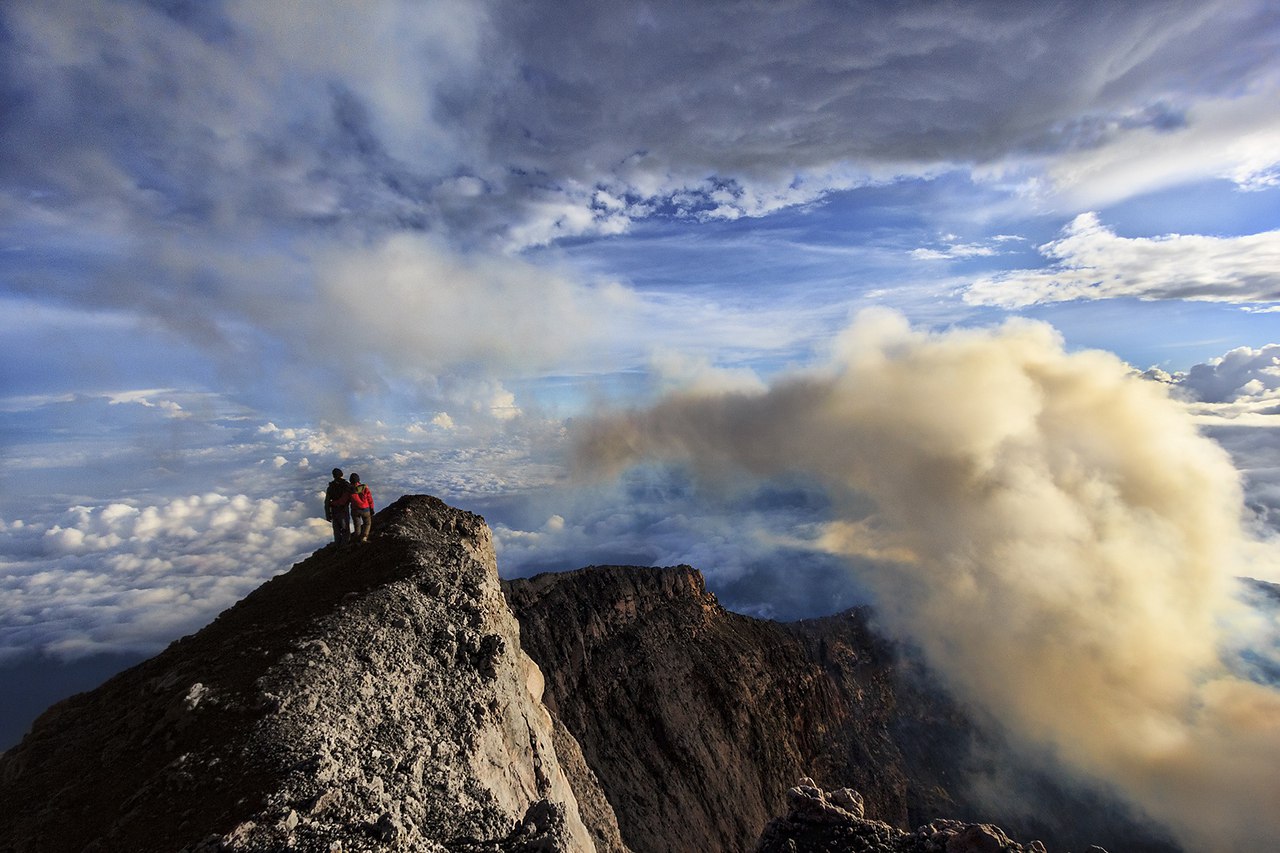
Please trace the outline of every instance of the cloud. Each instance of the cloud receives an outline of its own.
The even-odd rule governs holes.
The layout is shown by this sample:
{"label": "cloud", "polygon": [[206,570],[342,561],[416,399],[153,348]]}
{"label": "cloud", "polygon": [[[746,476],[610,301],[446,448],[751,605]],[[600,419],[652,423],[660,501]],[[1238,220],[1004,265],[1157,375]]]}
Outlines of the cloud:
{"label": "cloud", "polygon": [[[1234,465],[1244,477],[1248,506],[1260,536],[1280,540],[1280,432],[1280,345],[1269,344],[1260,348],[1241,347],[1172,375],[1153,369],[1144,374],[1168,385],[1175,394],[1187,401],[1187,408],[1203,431],[1231,453]],[[1245,571],[1247,575],[1280,582],[1280,563],[1259,553],[1257,565]]]}
{"label": "cloud", "polygon": [[468,245],[531,246],[574,235],[612,235],[651,215],[728,220],[811,202],[836,189],[1006,162],[1046,170],[1045,180],[1069,188],[1133,165],[1134,153],[1165,143],[1180,159],[1166,180],[1184,180],[1207,152],[1203,173],[1265,183],[1274,133],[1266,105],[1276,92],[1269,51],[1276,18],[1266,2],[1077,4],[1068,9],[981,3],[945,8],[921,4],[757,8],[747,16],[733,3],[539,3],[519,7],[483,2],[377,2],[359,9],[329,1],[300,8],[237,2],[202,8],[123,3],[106,10],[53,1],[6,10],[8,103],[17,111],[7,128],[5,173],[16,188],[6,202],[57,231],[88,221],[125,243],[139,217],[181,228],[251,222],[298,228],[346,223],[376,230],[428,229]]}
{"label": "cloud", "polygon": [[158,504],[116,502],[93,506],[73,506],[52,520],[0,520],[0,661],[37,653],[73,658],[109,650],[153,652],[179,635],[194,630],[274,574],[323,543],[326,526],[311,506],[208,492]]}
{"label": "cloud", "polygon": [[460,257],[434,241],[414,235],[395,235],[364,251],[345,248],[318,262],[319,289],[325,315],[344,318],[337,327],[312,328],[313,350],[327,345],[353,360],[363,360],[365,347],[373,350],[380,359],[435,372],[462,362],[494,365],[509,374],[586,364],[607,357],[612,345],[631,336],[623,324],[637,306],[635,295],[617,285],[585,286],[571,278],[510,258]]}
{"label": "cloud", "polygon": [[562,478],[561,468],[542,447],[558,441],[562,425],[519,412],[506,419],[459,419],[449,430],[407,417],[393,423],[367,422],[358,428],[265,421],[212,395],[177,395],[184,407],[202,416],[176,420],[160,407],[111,402],[165,397],[147,389],[35,401],[28,399],[1,415],[6,436],[6,462],[24,484],[39,483],[39,489],[13,488],[0,495],[0,662],[39,654],[68,659],[108,652],[153,653],[175,638],[196,629],[266,580],[329,541],[332,535],[322,517],[322,493],[332,466],[359,471],[381,507],[405,493],[429,493],[470,508],[483,499],[534,492]]}
{"label": "cloud", "polygon": [[[307,5],[118,3],[107,7],[52,0],[3,11],[4,162],[0,164],[0,205],[7,245],[0,267],[13,297],[87,317],[118,316],[138,355],[128,366],[140,374],[179,351],[189,370],[216,372],[208,383],[240,389],[245,401],[288,399],[317,417],[376,414],[388,399],[455,413],[437,393],[549,371],[616,370],[644,365],[651,349],[707,333],[680,312],[691,305],[511,257],[558,240],[619,234],[638,222],[731,220],[811,204],[838,190],[965,170],[992,171],[1118,146],[1133,136],[1189,132],[1271,90],[1269,39],[1275,17],[1266,3],[1189,4],[1176,15],[1164,4],[1009,10],[1005,4],[828,7],[819,4],[741,11],[734,3],[532,4],[376,2],[356,12],[342,2]],[[797,334],[756,320],[751,329],[766,348],[793,345]],[[949,248],[921,247],[919,256],[982,254],[984,245],[956,241]],[[1253,145],[1235,165],[1262,175]],[[113,352],[103,362],[122,367],[128,356]],[[669,339],[654,342],[643,329],[660,328]]]}
{"label": "cloud", "polygon": [[1224,622],[1233,622],[1232,577],[1262,545],[1245,532],[1240,478],[1227,456],[1159,385],[1140,380],[1118,359],[1100,352],[1067,353],[1049,326],[1016,320],[997,329],[931,334],[911,330],[898,315],[871,311],[847,331],[827,368],[779,378],[764,392],[672,393],[649,409],[601,415],[576,427],[580,463],[585,471],[616,472],[647,458],[673,459],[714,477],[730,471],[810,477],[824,484],[842,520],[827,527],[825,547],[851,558],[894,635],[920,646],[934,669],[962,700],[1002,721],[1016,739],[1055,751],[1069,765],[1112,784],[1194,849],[1257,849],[1278,831],[1268,800],[1280,784],[1280,691],[1234,677],[1221,662]]}
{"label": "cloud", "polygon": [[1064,230],[1060,238],[1040,247],[1040,252],[1053,263],[1048,269],[1011,271],[978,280],[963,291],[966,303],[1014,308],[1040,303],[1130,297],[1148,300],[1175,299],[1236,303],[1280,302],[1280,230],[1236,237],[1173,234],[1155,238],[1123,238],[1104,226],[1095,212],[1078,215]]}
{"label": "cloud", "polygon": [[942,238],[945,242],[942,248],[920,247],[911,251],[910,255],[913,259],[926,261],[960,259],[993,256],[1001,253],[1001,244],[1021,241],[1025,238],[1008,235],[997,235],[986,242],[978,243],[960,243],[955,235],[946,235]]}
{"label": "cloud", "polygon": [[1116,136],[1106,144],[1071,151],[1051,162],[1047,173],[1056,191],[1073,203],[1100,207],[1151,191],[1207,178],[1226,178],[1245,191],[1274,187],[1280,180],[1280,121],[1270,107],[1280,93],[1275,75],[1230,98],[1216,98],[1191,106],[1173,126],[1147,125]]}
{"label": "cloud", "polygon": [[[941,167],[1041,156],[1050,162],[1066,152],[1104,148],[1153,129],[1170,134],[1183,124],[1199,127],[1202,116],[1181,106],[1215,95],[1226,104],[1246,80],[1270,91],[1265,33],[1274,18],[1263,6],[1185,5],[1178,12],[1138,3],[1103,16],[1089,3],[1068,10],[1026,7],[1013,14],[1000,4],[968,4],[962,9],[918,5],[848,9],[807,4],[740,15],[732,5],[652,3],[644,7],[565,4],[512,17],[504,27],[508,47],[525,68],[529,97],[511,102],[500,140],[533,140],[510,153],[526,170],[551,176],[568,174],[584,184],[605,179],[610,194],[656,201],[682,199],[675,207],[693,216],[742,216],[796,202],[818,198],[826,187],[852,186],[901,174],[923,175]],[[1168,104],[1171,90],[1183,103]]]}
{"label": "cloud", "polygon": [[1194,365],[1185,373],[1174,378],[1173,382],[1194,400],[1209,403],[1233,403],[1245,401],[1267,403],[1280,408],[1280,344],[1269,344],[1261,348],[1240,347],[1208,362]]}

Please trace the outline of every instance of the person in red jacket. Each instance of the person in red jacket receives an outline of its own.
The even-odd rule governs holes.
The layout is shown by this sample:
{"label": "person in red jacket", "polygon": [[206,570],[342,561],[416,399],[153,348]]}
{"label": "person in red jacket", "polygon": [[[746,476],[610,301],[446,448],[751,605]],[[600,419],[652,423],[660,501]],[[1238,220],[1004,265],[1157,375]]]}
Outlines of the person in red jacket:
{"label": "person in red jacket", "polygon": [[354,527],[353,541],[368,542],[371,530],[372,516],[374,507],[372,494],[367,485],[362,483],[358,474],[352,472],[350,480],[352,490],[350,499],[351,511]]}

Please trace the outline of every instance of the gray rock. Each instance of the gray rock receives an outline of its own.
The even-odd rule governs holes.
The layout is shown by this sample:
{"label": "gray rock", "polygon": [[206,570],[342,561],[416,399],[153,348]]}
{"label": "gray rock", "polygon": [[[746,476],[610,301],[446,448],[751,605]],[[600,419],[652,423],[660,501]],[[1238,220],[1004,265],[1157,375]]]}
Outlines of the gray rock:
{"label": "gray rock", "polygon": [[[501,593],[489,529],[481,518],[419,495],[403,498],[379,513],[376,539],[360,549],[324,549],[268,582],[199,632],[98,689],[63,702],[42,717],[21,744],[0,758],[1,849],[10,852],[215,850],[237,853],[279,849],[437,851],[470,839],[493,850],[591,851],[596,847],[579,814],[574,786],[595,786],[584,793],[597,813],[609,807],[592,774],[576,773],[572,784],[561,767],[555,744],[565,740],[541,701],[542,675],[520,647],[518,626]],[[456,654],[437,655],[438,637],[457,637]]]}

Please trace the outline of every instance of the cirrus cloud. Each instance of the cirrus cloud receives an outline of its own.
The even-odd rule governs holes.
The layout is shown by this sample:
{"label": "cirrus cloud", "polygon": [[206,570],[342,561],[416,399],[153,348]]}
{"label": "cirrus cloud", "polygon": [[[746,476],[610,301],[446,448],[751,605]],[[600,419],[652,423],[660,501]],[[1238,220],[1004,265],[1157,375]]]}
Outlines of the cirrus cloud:
{"label": "cirrus cloud", "polygon": [[1153,238],[1124,238],[1105,226],[1095,212],[1079,214],[1063,231],[1060,238],[1040,247],[1040,252],[1053,263],[1047,268],[1015,270],[980,279],[963,290],[964,299],[971,304],[1016,308],[1040,303],[1132,297],[1142,299],[1179,299],[1247,304],[1280,302],[1280,230],[1235,237],[1172,234]]}

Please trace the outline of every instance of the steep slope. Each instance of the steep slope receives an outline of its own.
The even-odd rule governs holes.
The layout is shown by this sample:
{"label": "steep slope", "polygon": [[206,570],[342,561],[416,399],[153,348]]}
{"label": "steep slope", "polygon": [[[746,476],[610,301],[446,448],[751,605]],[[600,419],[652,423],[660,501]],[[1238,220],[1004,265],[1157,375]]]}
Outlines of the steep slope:
{"label": "steep slope", "polygon": [[[503,587],[521,625],[523,643],[547,676],[546,703],[578,739],[615,809],[624,840],[635,850],[750,850],[768,820],[785,809],[785,791],[800,777],[836,778],[864,794],[868,813],[898,825],[907,821],[907,782],[902,773],[903,759],[888,732],[894,703],[885,656],[857,613],[846,617],[852,643],[815,639],[816,659],[791,627],[726,612],[706,590],[700,573],[688,567],[654,569],[597,567],[506,582]],[[842,686],[824,672],[821,659],[839,659],[855,679]]]}
{"label": "steep slope", "polygon": [[[95,690],[59,703],[42,716],[21,744],[0,757],[0,851],[24,851],[331,850],[584,850],[620,848],[611,812],[566,731],[557,732],[541,701],[541,674],[520,648],[518,628],[500,593],[489,530],[479,517],[448,507],[432,497],[406,497],[379,513],[373,542],[344,549],[328,547],[267,583],[202,630]],[[590,802],[595,839],[580,819],[578,802],[552,742],[567,754],[584,801]]]}
{"label": "steep slope", "polygon": [[[865,610],[783,625],[726,612],[705,588],[701,574],[686,566],[662,569],[600,566],[504,582],[503,589],[521,625],[522,643],[547,678],[544,702],[574,735],[613,804],[624,841],[636,851],[752,850],[767,822],[787,811],[787,790],[801,777],[860,792],[867,818],[905,830],[943,818],[997,823],[1021,838],[1043,838],[1054,849],[1083,849],[1096,842],[1128,851],[1175,851],[1159,833],[1132,821],[1109,799],[1028,764],[972,722],[892,646],[875,635]],[[993,809],[985,796],[997,784],[1010,793]]]}

